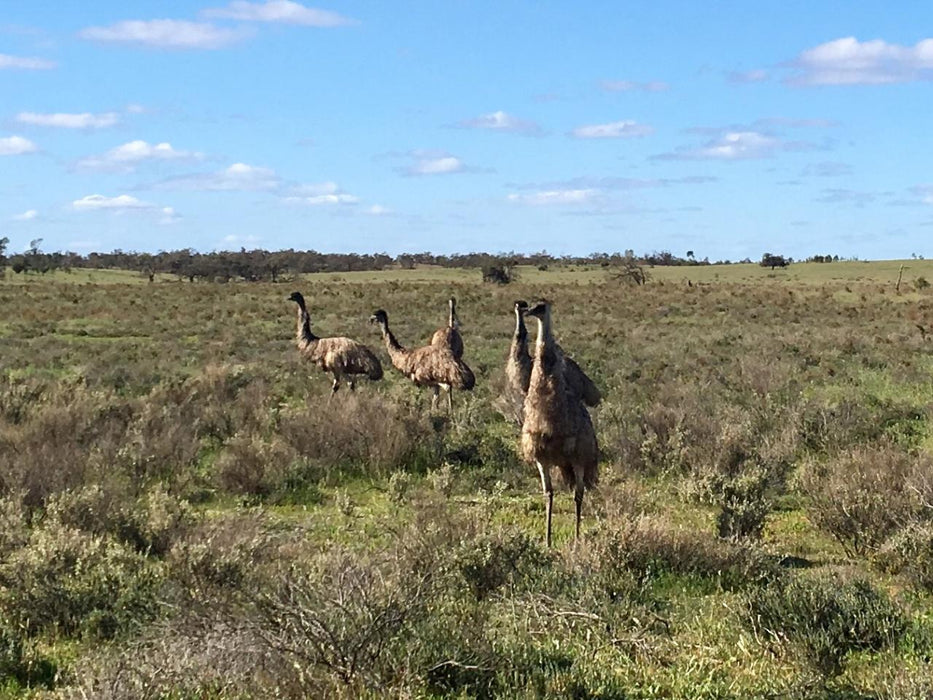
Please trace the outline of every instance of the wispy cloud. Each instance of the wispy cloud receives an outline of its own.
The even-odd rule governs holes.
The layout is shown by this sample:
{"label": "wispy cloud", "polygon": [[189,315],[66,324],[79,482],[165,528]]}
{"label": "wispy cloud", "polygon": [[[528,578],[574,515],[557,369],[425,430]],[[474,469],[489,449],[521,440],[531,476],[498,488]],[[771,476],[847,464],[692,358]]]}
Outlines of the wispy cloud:
{"label": "wispy cloud", "polygon": [[45,113],[21,112],[14,117],[16,122],[27,125],[59,128],[78,129],[87,129],[106,128],[116,125],[120,120],[119,114],[111,112],[97,114],[87,113]]}
{"label": "wispy cloud", "polygon": [[467,119],[457,123],[458,128],[480,129],[532,136],[541,135],[544,131],[536,122],[515,117],[503,111],[496,111],[471,119]]}
{"label": "wispy cloud", "polygon": [[660,81],[641,82],[625,80],[605,80],[600,83],[600,87],[605,91],[610,92],[629,92],[633,91],[650,92],[662,92],[670,89],[670,84]]}
{"label": "wispy cloud", "polygon": [[632,120],[624,120],[604,124],[588,125],[575,128],[569,135],[575,138],[580,139],[608,139],[642,137],[651,134],[655,131],[652,126],[640,124]]}
{"label": "wispy cloud", "polygon": [[320,206],[342,204],[356,204],[360,201],[356,196],[346,193],[335,182],[323,182],[325,183],[308,184],[296,186],[290,189],[288,195],[282,198],[286,203],[295,204],[301,204],[313,206]]}
{"label": "wispy cloud", "polygon": [[53,61],[32,57],[19,57],[0,53],[0,70],[5,69],[32,70],[49,70],[57,67],[57,63]]}
{"label": "wispy cloud", "polygon": [[875,201],[878,193],[839,188],[823,189],[821,196],[813,201],[832,204],[848,204],[860,207]]}
{"label": "wispy cloud", "polygon": [[602,196],[602,192],[597,189],[558,189],[554,190],[543,190],[526,194],[511,193],[507,197],[508,201],[520,204],[535,206],[560,205],[580,205],[591,204]]}
{"label": "wispy cloud", "polygon": [[880,39],[861,42],[854,37],[845,37],[824,43],[801,52],[796,58],[787,64],[797,72],[786,79],[787,84],[802,86],[827,85],[871,85],[899,83],[933,79],[933,39],[924,39],[911,47],[888,43]]}
{"label": "wispy cloud", "polygon": [[202,11],[202,15],[208,17],[260,22],[281,23],[319,27],[335,27],[355,24],[356,21],[332,11],[308,7],[289,0],[268,0],[264,2],[249,2],[242,0],[236,0],[224,8],[213,8]]}
{"label": "wispy cloud", "polygon": [[674,151],[651,156],[655,160],[709,160],[732,161],[761,159],[770,158],[781,152],[815,151],[828,148],[828,143],[818,144],[810,141],[786,139],[777,132],[781,128],[827,128],[835,126],[835,122],[818,119],[800,119],[781,117],[770,117],[757,120],[752,125],[723,127],[695,127],[687,129],[688,133],[711,137],[700,145],[682,146]]}
{"label": "wispy cloud", "polygon": [[168,178],[152,186],[156,189],[198,190],[213,191],[268,191],[277,189],[280,185],[280,179],[274,170],[265,167],[253,166],[242,163],[236,163],[220,171],[211,173],[197,173]]}
{"label": "wispy cloud", "polygon": [[766,70],[760,69],[754,69],[746,71],[728,71],[724,74],[727,81],[736,84],[748,84],[762,82],[769,80],[770,76]]}
{"label": "wispy cloud", "polygon": [[204,157],[203,153],[175,149],[167,142],[152,144],[142,140],[135,140],[114,148],[100,156],[94,156],[80,160],[75,166],[81,169],[127,172],[131,172],[140,164],[146,161],[182,161],[199,160]]}
{"label": "wispy cloud", "polygon": [[912,187],[910,190],[913,195],[920,198],[923,204],[933,205],[933,184],[925,184]]}
{"label": "wispy cloud", "polygon": [[22,222],[32,221],[38,218],[39,215],[37,210],[31,209],[11,217],[11,220],[15,221]]}
{"label": "wispy cloud", "polygon": [[32,153],[38,151],[38,147],[31,141],[23,137],[17,136],[0,138],[0,156],[17,155]]}
{"label": "wispy cloud", "polygon": [[852,173],[852,166],[845,163],[830,161],[808,164],[801,173],[802,176],[833,177],[848,175]]}
{"label": "wispy cloud", "polygon": [[565,180],[521,185],[511,185],[516,189],[525,189],[547,191],[581,191],[585,190],[612,191],[626,191],[682,185],[706,184],[716,182],[720,179],[712,176],[687,176],[676,178],[636,178],[583,176]]}
{"label": "wispy cloud", "polygon": [[91,27],[81,30],[78,35],[82,39],[105,43],[134,45],[151,48],[178,49],[198,49],[211,50],[223,48],[235,43],[248,35],[243,30],[223,28],[210,23],[167,19],[131,20],[118,22],[105,27]]}

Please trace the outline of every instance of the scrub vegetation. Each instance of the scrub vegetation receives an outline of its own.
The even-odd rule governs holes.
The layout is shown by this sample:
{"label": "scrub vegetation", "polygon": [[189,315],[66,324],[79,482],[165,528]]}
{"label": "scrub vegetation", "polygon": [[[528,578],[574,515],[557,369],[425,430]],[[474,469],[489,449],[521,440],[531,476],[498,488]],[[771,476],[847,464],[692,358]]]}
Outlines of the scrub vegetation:
{"label": "scrub vegetation", "polygon": [[[932,272],[913,260],[896,293],[897,263],[806,263],[772,271],[755,264],[650,269],[646,284],[629,284],[599,265],[522,270],[509,285],[483,284],[480,270],[420,270],[302,275],[277,282],[202,282],[86,270],[0,279],[0,698],[228,699],[281,697],[544,698],[913,698],[933,695],[933,295],[913,280]],[[559,342],[597,384],[604,398],[591,413],[601,451],[600,486],[587,494],[580,542],[574,543],[572,493],[556,491],[553,548],[544,546],[544,502],[536,469],[519,458],[519,430],[501,408],[515,299],[550,299]],[[430,410],[430,396],[392,368],[369,315],[380,307],[392,315],[394,331],[414,344],[427,343],[455,296],[467,361],[477,377],[474,391],[458,393],[452,413]],[[330,397],[332,382],[295,352],[292,290],[303,292],[316,332],[366,342],[382,360],[385,377]]]}

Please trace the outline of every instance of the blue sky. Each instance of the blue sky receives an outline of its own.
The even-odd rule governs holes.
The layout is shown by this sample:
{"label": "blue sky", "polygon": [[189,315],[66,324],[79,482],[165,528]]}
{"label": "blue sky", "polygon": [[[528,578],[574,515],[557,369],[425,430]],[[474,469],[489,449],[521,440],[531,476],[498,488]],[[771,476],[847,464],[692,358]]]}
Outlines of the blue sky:
{"label": "blue sky", "polygon": [[324,5],[275,0],[60,3],[38,0],[0,6],[0,231],[17,251],[41,237],[43,250],[306,248],[339,252],[549,251],[553,254],[664,250],[714,259],[758,258],[765,250],[801,257],[820,252],[879,259],[933,254],[933,142],[929,127],[933,104],[933,4],[926,2],[551,2],[346,2]]}

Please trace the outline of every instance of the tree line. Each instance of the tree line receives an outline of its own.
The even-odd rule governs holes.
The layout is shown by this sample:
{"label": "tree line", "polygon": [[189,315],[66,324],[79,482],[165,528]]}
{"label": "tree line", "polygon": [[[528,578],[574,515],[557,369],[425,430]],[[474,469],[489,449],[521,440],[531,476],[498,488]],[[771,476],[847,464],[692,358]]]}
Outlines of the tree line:
{"label": "tree line", "polygon": [[[18,274],[42,274],[57,270],[69,271],[77,268],[126,270],[139,272],[153,280],[157,274],[170,274],[189,281],[282,281],[290,275],[303,273],[374,271],[397,268],[412,269],[421,266],[478,269],[493,277],[504,271],[509,274],[518,265],[534,266],[542,270],[552,266],[597,265],[613,269],[630,269],[634,266],[685,266],[719,264],[731,264],[728,260],[711,263],[707,257],[699,261],[691,250],[683,258],[668,251],[637,255],[632,250],[610,253],[593,253],[587,256],[557,256],[544,251],[530,254],[514,253],[470,253],[446,255],[427,252],[392,255],[385,253],[324,253],[313,250],[288,250],[269,251],[262,249],[231,251],[198,252],[191,248],[153,253],[118,250],[80,254],[73,252],[45,252],[40,249],[42,239],[33,240],[25,252],[7,256],[8,239],[4,237],[0,239],[0,272],[7,268]],[[839,256],[824,256],[828,260]]]}

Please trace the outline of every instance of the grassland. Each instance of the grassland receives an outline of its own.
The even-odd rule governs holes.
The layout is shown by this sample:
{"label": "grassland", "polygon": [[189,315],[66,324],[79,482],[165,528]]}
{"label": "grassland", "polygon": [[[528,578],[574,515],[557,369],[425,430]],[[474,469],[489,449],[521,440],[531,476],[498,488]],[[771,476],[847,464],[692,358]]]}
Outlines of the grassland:
{"label": "grassland", "polygon": [[[601,268],[520,269],[519,282],[503,287],[480,284],[478,271],[423,269],[308,276],[280,284],[191,284],[163,276],[153,284],[132,273],[87,271],[0,280],[0,675],[7,697],[214,698],[275,697],[577,697],[581,698],[926,697],[933,693],[933,525],[933,424],[933,294],[916,280],[933,277],[933,261],[800,264],[772,272],[755,265],[654,268],[645,287],[619,285]],[[583,541],[572,542],[572,498],[558,493],[554,550],[542,547],[543,507],[535,472],[516,458],[517,428],[497,411],[514,298],[551,298],[560,341],[604,390],[605,402],[593,413],[603,455],[601,488],[586,498]],[[468,361],[477,373],[477,390],[457,397],[453,416],[431,415],[428,398],[387,367],[386,379],[328,402],[329,380],[301,362],[294,349],[293,287],[306,293],[315,331],[380,344],[369,313],[385,307],[400,341],[420,345],[443,321],[447,296],[458,297]],[[905,267],[900,293],[893,288],[902,263]]]}

